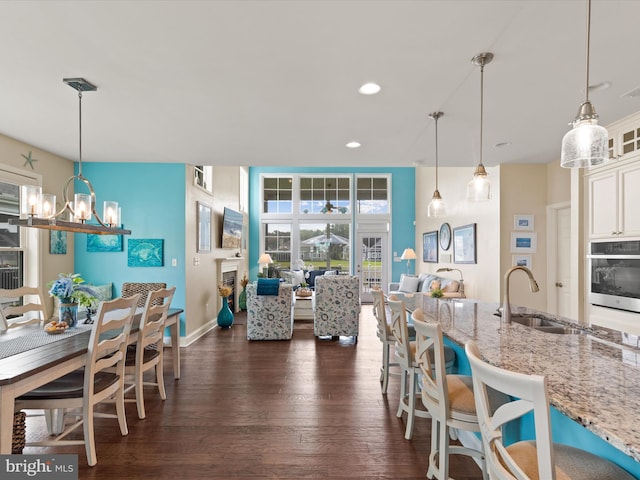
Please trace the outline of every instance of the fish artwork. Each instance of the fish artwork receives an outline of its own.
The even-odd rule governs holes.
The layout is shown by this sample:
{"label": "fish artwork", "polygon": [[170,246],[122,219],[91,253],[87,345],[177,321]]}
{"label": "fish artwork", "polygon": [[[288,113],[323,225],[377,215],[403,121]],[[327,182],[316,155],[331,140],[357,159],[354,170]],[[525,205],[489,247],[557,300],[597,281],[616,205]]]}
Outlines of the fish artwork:
{"label": "fish artwork", "polygon": [[139,266],[144,267],[163,266],[163,239],[129,239],[128,244],[128,266]]}

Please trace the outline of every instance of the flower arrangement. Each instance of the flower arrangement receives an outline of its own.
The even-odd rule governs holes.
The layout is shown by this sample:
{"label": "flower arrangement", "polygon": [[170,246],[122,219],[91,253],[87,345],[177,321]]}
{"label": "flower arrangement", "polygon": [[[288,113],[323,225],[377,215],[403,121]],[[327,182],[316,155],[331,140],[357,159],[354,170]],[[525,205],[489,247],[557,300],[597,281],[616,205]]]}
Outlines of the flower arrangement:
{"label": "flower arrangement", "polygon": [[222,297],[226,297],[230,296],[232,292],[232,288],[223,284],[219,284],[218,287],[218,291],[220,296]]}
{"label": "flower arrangement", "polygon": [[442,298],[444,294],[443,293],[441,289],[435,289],[431,291],[431,297],[434,298]]}
{"label": "flower arrangement", "polygon": [[49,291],[49,295],[53,297],[57,297],[61,303],[77,303],[81,306],[88,307],[94,306],[98,301],[97,294],[94,289],[86,285],[81,285],[86,281],[78,274],[66,274],[60,273],[58,279],[48,283]]}
{"label": "flower arrangement", "polygon": [[246,274],[245,272],[241,280],[240,279],[240,283],[243,289],[246,287],[249,282],[248,278]]}

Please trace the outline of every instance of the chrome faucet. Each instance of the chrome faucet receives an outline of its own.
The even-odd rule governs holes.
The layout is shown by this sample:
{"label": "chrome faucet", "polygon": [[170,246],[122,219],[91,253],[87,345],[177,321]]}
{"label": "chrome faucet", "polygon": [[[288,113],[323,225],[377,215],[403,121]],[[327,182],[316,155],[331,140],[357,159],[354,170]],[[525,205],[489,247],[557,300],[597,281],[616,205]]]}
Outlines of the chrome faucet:
{"label": "chrome faucet", "polygon": [[503,323],[511,323],[511,315],[509,287],[509,278],[512,273],[517,270],[522,270],[528,275],[531,292],[535,293],[539,291],[539,287],[530,270],[523,266],[511,267],[504,275],[504,294],[502,311],[501,315]]}

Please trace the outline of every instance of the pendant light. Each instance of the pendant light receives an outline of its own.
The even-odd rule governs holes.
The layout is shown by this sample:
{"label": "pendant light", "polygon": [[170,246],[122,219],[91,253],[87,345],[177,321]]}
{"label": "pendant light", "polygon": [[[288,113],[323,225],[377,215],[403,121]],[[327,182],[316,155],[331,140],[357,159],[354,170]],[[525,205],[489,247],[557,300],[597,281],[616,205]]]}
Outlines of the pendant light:
{"label": "pendant light", "polygon": [[483,157],[483,88],[484,66],[492,61],[494,55],[489,52],[485,52],[473,57],[471,61],[476,65],[480,66],[480,146],[480,161],[476,168],[472,179],[469,183],[467,189],[467,199],[475,202],[490,200],[490,182],[485,168],[482,161]]}
{"label": "pendant light", "polygon": [[443,112],[434,112],[429,114],[429,117],[435,121],[435,157],[436,161],[435,176],[435,189],[431,201],[428,206],[428,217],[440,217],[445,215],[445,205],[438,189],[438,131],[437,127],[439,118],[444,115]]}
{"label": "pendant light", "polygon": [[[21,186],[21,219],[9,219],[10,224],[25,227],[33,227],[43,229],[69,231],[78,233],[101,234],[131,234],[130,230],[122,229],[120,223],[120,209],[117,202],[111,201],[104,201],[102,218],[96,210],[96,196],[92,184],[82,173],[82,91],[96,91],[97,87],[83,78],[66,78],[62,81],[77,91],[79,100],[79,150],[78,175],[71,176],[66,182],[63,189],[63,195],[64,205],[59,211],[55,211],[55,195],[41,194],[41,187],[35,187],[39,191],[34,191],[34,186]],[[69,198],[68,191],[69,186],[73,184],[75,180],[84,183],[90,193],[75,193],[73,201]],[[94,217],[99,225],[86,223]],[[64,220],[62,215],[68,215],[69,220]]]}
{"label": "pendant light", "polygon": [[567,168],[577,168],[593,166],[601,164],[608,160],[608,133],[606,129],[598,124],[598,116],[588,97],[589,89],[589,60],[590,38],[591,0],[587,0],[587,7],[586,65],[585,100],[580,107],[574,121],[572,130],[566,133],[562,141],[561,160],[561,166]]}

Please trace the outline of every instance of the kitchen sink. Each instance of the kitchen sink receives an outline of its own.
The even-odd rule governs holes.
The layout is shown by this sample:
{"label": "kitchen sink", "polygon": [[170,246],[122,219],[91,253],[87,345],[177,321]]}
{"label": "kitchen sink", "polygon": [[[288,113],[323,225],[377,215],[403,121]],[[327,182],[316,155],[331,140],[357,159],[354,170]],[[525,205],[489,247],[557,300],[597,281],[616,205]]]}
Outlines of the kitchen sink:
{"label": "kitchen sink", "polygon": [[511,319],[512,323],[517,323],[530,328],[543,332],[555,334],[585,334],[585,331],[577,328],[573,328],[562,323],[558,322],[537,314],[512,314]]}

